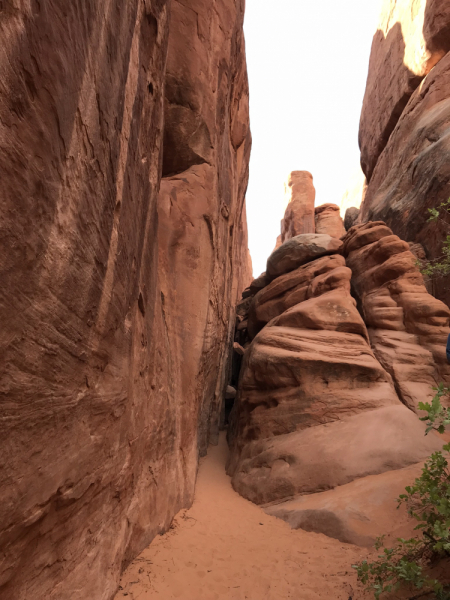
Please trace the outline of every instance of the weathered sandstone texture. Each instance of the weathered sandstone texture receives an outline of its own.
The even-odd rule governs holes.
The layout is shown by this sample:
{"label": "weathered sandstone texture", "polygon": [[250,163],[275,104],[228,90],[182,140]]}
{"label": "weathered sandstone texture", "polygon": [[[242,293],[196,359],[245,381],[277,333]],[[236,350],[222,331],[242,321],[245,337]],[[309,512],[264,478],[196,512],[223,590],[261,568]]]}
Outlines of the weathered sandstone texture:
{"label": "weathered sandstone texture", "polygon": [[[384,150],[379,159],[368,188],[365,200],[362,205],[360,221],[383,219],[401,239],[422,244],[429,259],[441,257],[443,242],[449,233],[449,226],[444,221],[428,222],[428,208],[436,207],[450,197],[450,52],[438,63],[414,93],[402,114]],[[433,293],[450,305],[450,292],[445,278],[438,278],[433,283]]]}
{"label": "weathered sandstone texture", "polygon": [[[327,534],[346,542],[370,546],[383,531],[380,513],[393,514],[388,504],[395,501],[396,485],[418,470],[418,464],[443,444],[436,435],[425,436],[425,427],[416,414],[418,401],[428,399],[433,385],[440,381],[450,382],[450,370],[445,360],[445,344],[449,329],[450,309],[428,294],[408,244],[400,240],[384,223],[376,222],[352,227],[342,241],[331,238],[336,244],[325,249],[323,241],[315,246],[323,249],[320,257],[312,251],[314,238],[323,238],[319,234],[298,236],[284,243],[269,257],[267,273],[278,274],[251,299],[246,324],[252,342],[245,352],[236,401],[230,420],[229,438],[231,451],[228,467],[234,489],[256,504],[269,505],[268,512],[286,519],[292,526]],[[294,255],[300,258],[295,268],[286,268],[285,259]],[[379,485],[386,493],[373,494]]]}
{"label": "weathered sandstone texture", "polygon": [[114,596],[121,569],[159,533],[167,529],[175,512],[192,501],[198,456],[216,434],[221,398],[225,388],[234,319],[230,319],[238,295],[251,279],[246,240],[244,199],[249,155],[248,96],[242,28],[243,5],[229,0],[185,4],[173,0],[171,17],[166,0],[130,0],[119,5],[108,0],[34,1],[3,4],[0,13],[0,159],[1,187],[0,396],[0,548],[0,597],[10,600],[108,600]]}
{"label": "weathered sandstone texture", "polygon": [[450,0],[383,0],[377,32],[373,40],[366,91],[364,99],[360,123],[359,139],[361,151],[361,166],[369,182],[371,180],[377,161],[397,123],[411,96],[422,80],[450,49]]}
{"label": "weathered sandstone texture", "polygon": [[406,406],[415,411],[419,402],[432,399],[433,394],[431,388],[438,380],[450,384],[450,371],[445,352],[447,338],[450,333],[450,310],[446,305],[429,294],[416,264],[416,258],[410,250],[409,245],[401,240],[382,222],[372,222],[351,228],[344,241],[344,252],[353,274],[352,285],[360,303],[361,310],[368,329],[374,354],[392,377],[399,397]]}
{"label": "weathered sandstone texture", "polygon": [[294,171],[291,172],[285,185],[285,194],[287,205],[283,219],[281,223],[281,237],[277,242],[277,246],[291,238],[301,234],[315,233],[315,190],[311,173],[304,171]]}
{"label": "weathered sandstone texture", "polygon": [[340,209],[338,205],[329,203],[321,205],[315,208],[315,232],[318,234],[327,234],[335,238],[341,238],[346,232],[343,221],[340,215]]}

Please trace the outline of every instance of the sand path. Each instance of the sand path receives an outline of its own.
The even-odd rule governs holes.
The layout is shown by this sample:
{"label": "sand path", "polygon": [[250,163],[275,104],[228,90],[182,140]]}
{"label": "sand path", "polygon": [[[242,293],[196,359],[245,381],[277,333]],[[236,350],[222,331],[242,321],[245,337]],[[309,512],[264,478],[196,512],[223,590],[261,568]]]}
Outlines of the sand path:
{"label": "sand path", "polygon": [[241,497],[232,489],[229,478],[225,473],[227,446],[223,434],[218,447],[210,448],[208,456],[201,461],[193,507],[177,514],[170,532],[158,538],[131,564],[122,577],[121,586],[115,600],[173,600],[282,600],[286,599],[305,600],[325,599],[334,600],[360,600],[372,597],[364,594],[357,583],[352,564],[368,555],[367,550],[333,540],[323,535],[292,530],[285,522],[267,515],[263,510]]}

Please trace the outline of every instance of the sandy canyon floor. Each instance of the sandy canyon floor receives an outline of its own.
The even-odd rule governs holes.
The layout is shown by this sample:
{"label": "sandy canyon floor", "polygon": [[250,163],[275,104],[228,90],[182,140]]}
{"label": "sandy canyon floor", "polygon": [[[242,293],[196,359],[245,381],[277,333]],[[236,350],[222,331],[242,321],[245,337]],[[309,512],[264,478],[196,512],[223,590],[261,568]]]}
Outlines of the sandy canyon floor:
{"label": "sandy canyon floor", "polygon": [[374,597],[365,593],[359,585],[351,565],[368,556],[369,550],[339,542],[323,535],[292,529],[283,521],[267,515],[262,509],[239,496],[231,487],[230,479],[224,471],[228,448],[222,433],[219,446],[210,449],[207,457],[201,460],[194,503],[191,509],[180,512],[176,517],[169,532],[157,538],[129,567],[123,576],[116,600],[173,600],[213,600],[225,598],[235,600],[313,600],[326,598],[336,600],[360,600]]}

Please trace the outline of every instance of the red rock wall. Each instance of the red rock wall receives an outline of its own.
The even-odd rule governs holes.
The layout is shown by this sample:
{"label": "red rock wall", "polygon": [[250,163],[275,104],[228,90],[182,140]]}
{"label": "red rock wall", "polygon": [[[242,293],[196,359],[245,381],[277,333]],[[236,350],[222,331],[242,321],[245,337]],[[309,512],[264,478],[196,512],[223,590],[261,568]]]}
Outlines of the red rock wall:
{"label": "red rock wall", "polygon": [[363,103],[360,125],[359,139],[361,150],[361,166],[369,182],[378,159],[385,146],[409,99],[422,80],[450,49],[450,0],[383,0],[377,31],[374,36],[371,53],[366,91]]}
{"label": "red rock wall", "polygon": [[248,177],[248,165],[251,143],[248,119],[248,90],[243,33],[243,9],[240,4],[197,0],[187,7],[181,1],[173,0],[167,69],[165,146],[159,208],[160,224],[160,267],[165,321],[169,334],[170,354],[174,369],[173,389],[175,397],[182,397],[194,415],[202,413],[198,440],[189,425],[185,441],[191,445],[196,468],[197,445],[205,454],[210,434],[216,437],[221,400],[225,384],[226,363],[232,332],[229,325],[234,319],[232,313],[237,294],[251,281],[252,275],[248,260],[244,200]]}
{"label": "red rock wall", "polygon": [[[114,597],[121,569],[157,535],[168,527],[175,512],[192,501],[199,450],[204,453],[208,439],[215,430],[227,360],[226,342],[234,301],[250,279],[244,203],[250,141],[248,129],[248,99],[242,31],[243,6],[227,1],[197,7],[197,19],[186,21],[175,1],[171,24],[166,0],[132,0],[120,6],[108,0],[34,1],[3,4],[0,14],[0,157],[1,187],[0,396],[0,547],[0,597],[5,599],[104,600]],[[203,78],[182,79],[176,87],[180,94],[202,96],[214,118],[205,118],[210,138],[209,147],[202,138],[204,105],[195,110],[194,150],[185,159],[171,154],[170,135],[186,129],[183,120],[173,121],[163,95],[168,61],[167,90],[177,69],[188,75],[197,57],[209,64]],[[185,39],[203,40],[194,53],[174,46],[173,40],[185,28]],[[175,176],[160,183],[161,173],[173,160],[178,167]],[[166,151],[162,154],[165,102],[167,118]]]}
{"label": "red rock wall", "polygon": [[[442,245],[450,228],[443,223],[428,223],[428,208],[436,207],[450,196],[449,146],[450,116],[449,100],[450,90],[450,0],[445,0],[414,3],[406,1],[398,5],[391,18],[399,22],[390,29],[388,36],[393,45],[395,36],[405,52],[388,51],[387,37],[383,45],[374,40],[360,128],[361,164],[370,180],[358,222],[381,219],[396,233],[407,242],[421,243],[429,260],[441,256]],[[433,294],[450,304],[450,291],[444,277],[433,280]],[[407,89],[401,82],[409,64],[409,73],[416,73],[415,85]],[[388,117],[391,124],[382,136],[379,129]],[[415,16],[416,29],[406,27],[404,23]],[[395,98],[403,100],[394,111]],[[411,67],[414,56],[417,64]]]}

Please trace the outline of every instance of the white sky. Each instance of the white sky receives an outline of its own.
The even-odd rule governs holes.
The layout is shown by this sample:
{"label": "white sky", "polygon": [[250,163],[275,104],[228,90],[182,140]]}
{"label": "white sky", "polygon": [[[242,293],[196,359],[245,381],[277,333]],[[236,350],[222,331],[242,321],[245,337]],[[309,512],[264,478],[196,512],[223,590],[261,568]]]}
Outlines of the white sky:
{"label": "white sky", "polygon": [[308,170],[313,174],[316,191],[316,205],[328,202],[339,203],[351,177],[359,166],[358,127],[367,74],[370,49],[378,18],[380,0],[278,0],[246,0],[245,30],[250,88],[250,114],[253,145],[250,167],[250,180],[247,195],[247,211],[250,249],[255,277],[264,271],[267,258],[273,249],[280,230],[280,221],[283,216],[284,181],[291,170]]}

